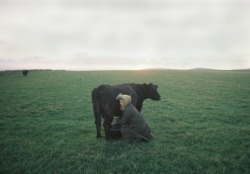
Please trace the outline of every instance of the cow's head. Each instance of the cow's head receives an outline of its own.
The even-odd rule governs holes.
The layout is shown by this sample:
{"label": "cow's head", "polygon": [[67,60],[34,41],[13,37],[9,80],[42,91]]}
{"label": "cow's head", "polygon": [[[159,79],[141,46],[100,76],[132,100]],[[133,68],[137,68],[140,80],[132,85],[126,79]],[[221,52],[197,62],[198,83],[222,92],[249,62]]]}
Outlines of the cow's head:
{"label": "cow's head", "polygon": [[146,89],[147,94],[150,99],[159,101],[161,98],[157,90],[158,86],[153,84],[154,83],[146,84],[144,83],[143,85]]}

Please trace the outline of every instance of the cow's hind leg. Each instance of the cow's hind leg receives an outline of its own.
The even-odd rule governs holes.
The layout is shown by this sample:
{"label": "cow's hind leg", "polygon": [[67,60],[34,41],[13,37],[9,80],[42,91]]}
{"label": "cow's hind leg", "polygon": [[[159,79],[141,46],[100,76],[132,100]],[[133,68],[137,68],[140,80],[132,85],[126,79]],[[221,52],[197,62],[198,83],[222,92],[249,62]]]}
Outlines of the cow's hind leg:
{"label": "cow's hind leg", "polygon": [[[96,116],[95,122],[97,134],[97,138],[102,138],[101,133],[101,116],[99,115],[100,116]],[[96,113],[96,115],[97,115],[97,114]]]}
{"label": "cow's hind leg", "polygon": [[102,138],[101,133],[101,124],[97,125],[99,124],[96,124],[97,136],[97,138]]}

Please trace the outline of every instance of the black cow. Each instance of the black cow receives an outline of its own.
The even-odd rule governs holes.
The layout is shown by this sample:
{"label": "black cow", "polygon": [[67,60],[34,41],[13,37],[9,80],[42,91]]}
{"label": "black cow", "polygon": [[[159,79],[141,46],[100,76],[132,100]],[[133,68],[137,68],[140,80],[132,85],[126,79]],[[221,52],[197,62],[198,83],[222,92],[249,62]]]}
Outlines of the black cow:
{"label": "black cow", "polygon": [[22,72],[23,76],[27,76],[29,72],[29,70],[23,70]]}
{"label": "black cow", "polygon": [[142,110],[142,106],[145,99],[160,100],[160,96],[158,92],[157,91],[158,86],[151,83],[149,84],[138,84],[130,83],[132,84],[114,85],[116,86],[105,85],[101,85],[96,88],[92,91],[92,100],[93,110],[95,117],[95,121],[97,134],[97,138],[101,138],[101,117],[105,118],[104,119],[104,123],[103,123],[106,139],[110,139],[109,129],[111,128],[111,123],[113,119],[114,116],[121,116],[122,114],[120,107],[119,101],[115,99],[117,95],[121,93],[123,94],[130,95],[132,99],[132,104],[137,108],[139,112]]}

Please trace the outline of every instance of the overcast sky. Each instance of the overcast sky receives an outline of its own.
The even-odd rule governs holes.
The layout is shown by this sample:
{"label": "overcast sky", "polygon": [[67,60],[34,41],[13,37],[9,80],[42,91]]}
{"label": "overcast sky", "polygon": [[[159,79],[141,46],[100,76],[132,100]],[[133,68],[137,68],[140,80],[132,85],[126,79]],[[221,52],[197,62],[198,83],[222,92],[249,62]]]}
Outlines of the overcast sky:
{"label": "overcast sky", "polygon": [[112,69],[170,68],[185,69],[200,67],[224,69],[250,68],[250,0],[245,0],[0,0],[0,70],[15,69],[56,69],[79,70]]}

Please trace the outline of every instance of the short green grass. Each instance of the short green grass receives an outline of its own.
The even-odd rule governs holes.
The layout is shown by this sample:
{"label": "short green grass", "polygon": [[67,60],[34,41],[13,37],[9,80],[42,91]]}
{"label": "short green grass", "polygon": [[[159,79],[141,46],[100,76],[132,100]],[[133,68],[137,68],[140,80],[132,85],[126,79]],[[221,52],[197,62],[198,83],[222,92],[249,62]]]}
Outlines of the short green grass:
{"label": "short green grass", "polygon": [[[107,174],[124,173],[153,173],[176,173],[203,173],[227,173],[250,173],[250,72],[238,71],[182,71],[168,70],[164,71],[156,70],[154,71],[94,71],[90,72],[52,71],[31,71],[27,77],[22,76],[20,72],[0,73],[0,173],[81,173],[94,174],[103,173]],[[91,100],[91,90],[101,84],[118,84],[131,82],[138,83],[148,83],[152,82],[159,85],[159,92],[162,98],[160,102],[148,100],[144,102],[142,113],[148,122],[155,135],[154,139],[148,143],[129,144],[127,140],[117,140],[107,141],[103,139],[96,139],[96,135]]]}

